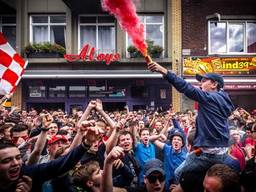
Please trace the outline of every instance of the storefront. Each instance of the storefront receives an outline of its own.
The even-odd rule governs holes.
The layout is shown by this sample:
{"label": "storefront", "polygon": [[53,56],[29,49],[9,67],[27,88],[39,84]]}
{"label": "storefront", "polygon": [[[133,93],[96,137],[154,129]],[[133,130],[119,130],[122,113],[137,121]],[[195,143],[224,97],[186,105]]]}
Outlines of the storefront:
{"label": "storefront", "polygon": [[[51,58],[52,63],[42,62],[38,63],[37,60],[30,60],[30,64],[23,77],[22,83],[23,105],[28,109],[32,107],[40,110],[44,108],[49,109],[56,109],[60,108],[69,113],[73,108],[84,109],[90,100],[98,98],[103,101],[104,109],[111,111],[118,109],[123,109],[127,104],[130,110],[134,110],[151,108],[156,109],[158,108],[167,109],[171,102],[171,88],[168,82],[162,79],[161,75],[156,73],[152,73],[146,68],[146,64],[144,60],[138,61],[136,63],[128,62],[113,62],[108,65],[103,61],[78,61],[68,62],[63,59],[55,63]],[[170,65],[167,62],[162,65]]]}
{"label": "storefront", "polygon": [[254,57],[219,57],[188,57],[184,58],[183,69],[183,74],[186,79],[190,82],[196,85],[199,83],[195,81],[194,75],[198,73],[202,74],[210,72],[213,72],[221,74],[224,76],[225,85],[224,90],[228,92],[233,102],[236,107],[242,107],[250,111],[256,108],[255,97],[256,99],[256,58]]}

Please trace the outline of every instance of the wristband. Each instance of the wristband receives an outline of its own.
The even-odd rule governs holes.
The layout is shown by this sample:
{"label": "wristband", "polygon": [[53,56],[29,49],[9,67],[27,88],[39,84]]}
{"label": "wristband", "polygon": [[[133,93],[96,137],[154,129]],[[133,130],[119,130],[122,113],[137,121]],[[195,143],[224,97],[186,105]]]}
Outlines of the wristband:
{"label": "wristband", "polygon": [[41,131],[44,131],[45,132],[49,130],[50,128],[41,127],[41,129],[40,127]]}

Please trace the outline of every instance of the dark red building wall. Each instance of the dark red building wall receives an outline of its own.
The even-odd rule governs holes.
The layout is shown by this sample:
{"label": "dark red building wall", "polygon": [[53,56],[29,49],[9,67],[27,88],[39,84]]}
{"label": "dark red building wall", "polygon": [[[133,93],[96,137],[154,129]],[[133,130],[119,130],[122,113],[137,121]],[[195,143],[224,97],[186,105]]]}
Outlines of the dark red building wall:
{"label": "dark red building wall", "polygon": [[256,16],[256,0],[182,0],[182,49],[191,49],[191,56],[206,56],[208,53],[208,33],[206,16],[211,15],[217,12],[222,15],[237,15],[238,17],[245,16]]}

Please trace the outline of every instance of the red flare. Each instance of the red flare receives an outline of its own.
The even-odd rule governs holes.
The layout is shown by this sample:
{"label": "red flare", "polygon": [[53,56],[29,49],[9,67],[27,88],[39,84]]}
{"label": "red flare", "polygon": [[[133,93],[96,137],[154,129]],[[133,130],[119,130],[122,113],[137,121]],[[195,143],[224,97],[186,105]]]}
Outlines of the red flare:
{"label": "red flare", "polygon": [[149,64],[153,62],[151,57],[148,55],[147,55],[143,58],[145,58],[147,64]]}
{"label": "red flare", "polygon": [[109,12],[115,16],[120,25],[123,30],[127,31],[128,34],[132,41],[132,42],[137,49],[145,56],[147,55],[147,45],[145,41],[145,31],[144,26],[142,22],[141,23],[138,16],[136,13],[136,8],[132,0],[102,0],[102,5],[103,9]]}

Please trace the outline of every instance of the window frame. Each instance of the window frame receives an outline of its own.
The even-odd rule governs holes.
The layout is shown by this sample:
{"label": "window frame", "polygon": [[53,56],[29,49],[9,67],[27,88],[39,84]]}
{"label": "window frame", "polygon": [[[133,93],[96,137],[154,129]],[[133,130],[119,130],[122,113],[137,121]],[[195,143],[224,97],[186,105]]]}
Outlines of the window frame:
{"label": "window frame", "polygon": [[[47,25],[47,35],[48,37],[47,42],[51,42],[51,34],[50,36],[51,32],[51,26],[62,26],[67,27],[67,22],[66,19],[67,19],[66,14],[51,14],[47,15],[43,14],[31,14],[29,18],[30,22],[30,26],[29,31],[30,29],[29,38],[29,42],[32,43],[36,43],[34,42],[33,41],[33,26],[43,26]],[[53,16],[64,16],[65,18],[66,23],[65,21],[65,23],[51,23],[50,21],[50,17]],[[36,16],[47,16],[47,23],[34,23],[32,22],[32,18]],[[66,37],[65,30],[64,32],[64,37]],[[65,40],[65,46],[66,44],[66,38]]]}
{"label": "window frame", "polygon": [[[115,35],[114,40],[114,44],[115,46],[113,50],[116,51],[117,47],[116,42],[116,32],[117,28],[116,25],[116,21],[115,21],[112,23],[99,23],[98,20],[99,17],[110,17],[110,15],[104,15],[106,14],[100,15],[96,15],[86,14],[88,15],[81,14],[78,18],[78,51],[80,52],[83,47],[81,47],[81,32],[80,27],[83,26],[95,26],[96,28],[96,44],[95,51],[97,55],[99,53],[98,46],[99,42],[98,37],[98,27],[101,26],[112,26],[114,27]],[[81,17],[96,17],[96,23],[81,23]]]}
{"label": "window frame", "polygon": [[[11,26],[15,27],[15,30],[17,30],[17,23],[16,18],[17,20],[16,15],[6,15],[2,14],[4,15],[0,15],[0,32],[3,32],[3,27],[6,26]],[[15,23],[3,23],[3,17],[14,17],[15,19]],[[17,43],[17,41],[16,43],[17,37],[17,32],[16,34],[15,47]]]}
{"label": "window frame", "polygon": [[[247,44],[248,46],[247,37],[247,23],[256,23],[256,20],[224,20],[218,21],[208,20],[208,55],[255,55],[256,53],[248,53],[248,49]],[[211,52],[211,32],[210,27],[211,23],[225,23],[226,25],[225,33],[226,35],[226,52],[224,53]],[[239,24],[243,25],[243,36],[244,34],[243,41],[243,52],[229,52],[230,45],[229,40],[229,26],[233,24]]]}
{"label": "window frame", "polygon": [[[162,55],[165,55],[165,15],[163,14],[141,14],[138,16],[142,16],[144,17],[143,20],[145,21],[141,22],[144,24],[145,28],[144,27],[145,31],[145,40],[147,40],[146,34],[147,26],[148,25],[154,25],[159,24],[157,25],[161,24],[163,25],[163,29],[162,34],[163,34],[162,45],[161,45],[163,49],[163,51]],[[161,16],[162,18],[162,23],[156,23],[158,22],[154,23],[153,22],[151,23],[147,23],[146,20],[146,16]],[[128,41],[128,34],[126,31],[126,58],[129,58],[129,52],[127,50],[128,46],[129,48]],[[150,40],[152,40],[151,38]]]}

